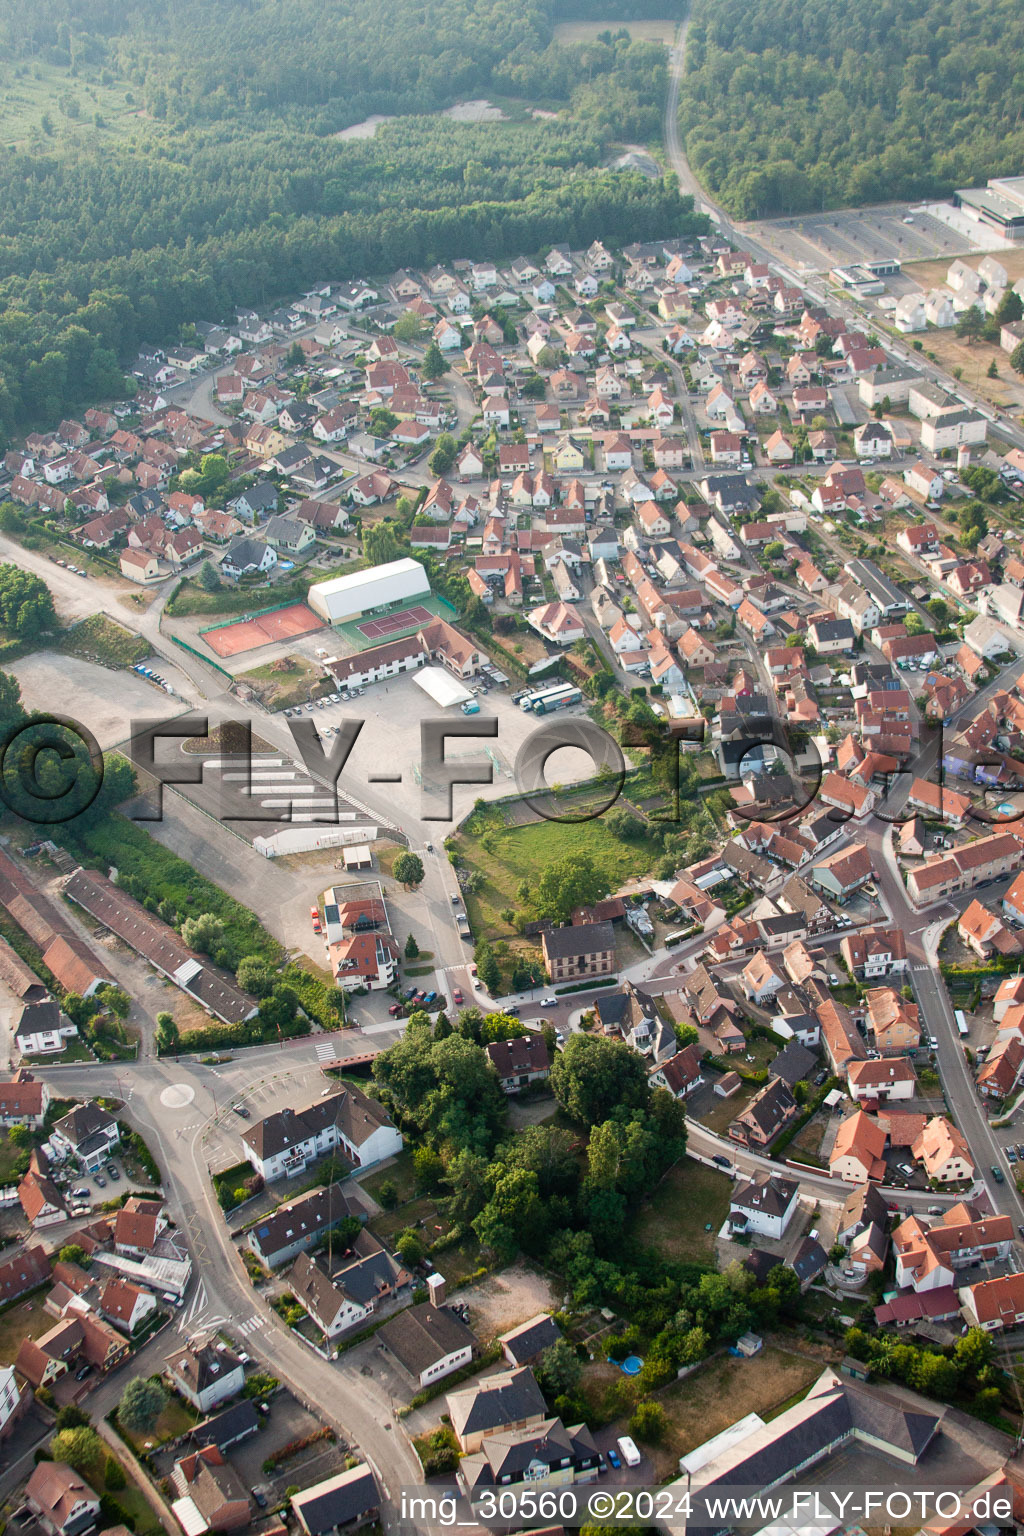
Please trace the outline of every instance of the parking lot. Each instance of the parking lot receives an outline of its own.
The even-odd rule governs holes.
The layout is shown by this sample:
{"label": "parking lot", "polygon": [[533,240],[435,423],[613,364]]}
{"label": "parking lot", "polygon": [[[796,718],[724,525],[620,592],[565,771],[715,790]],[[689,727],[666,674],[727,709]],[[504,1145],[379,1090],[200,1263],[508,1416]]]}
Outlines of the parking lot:
{"label": "parking lot", "polygon": [[958,256],[979,248],[967,231],[954,226],[961,221],[949,223],[917,204],[890,204],[855,210],[842,210],[762,222],[749,226],[772,251],[797,271],[827,271],[835,265],[896,258],[900,262]]}
{"label": "parking lot", "polygon": [[25,706],[43,711],[58,709],[87,725],[104,751],[128,739],[134,719],[171,719],[185,712],[194,687],[176,667],[161,660],[152,665],[175,691],[174,695],[132,670],[114,670],[67,654],[41,650],[14,662],[9,669],[19,682]]}
{"label": "parking lot", "polygon": [[[385,782],[394,820],[421,819],[424,809],[420,725],[430,719],[472,726],[496,717],[499,729],[495,737],[467,740],[464,744],[448,740],[445,762],[490,762],[493,782],[453,788],[453,807],[456,820],[469,810],[476,798],[496,799],[515,790],[513,770],[518,752],[539,726],[539,719],[514,705],[505,686],[484,691],[479,678],[467,685],[479,689],[480,713],[466,718],[457,708],[442,713],[408,674],[367,688],[360,697],[300,711],[307,718],[314,718],[320,735],[331,732],[324,745],[329,751],[335,729],[342,721],[362,718],[365,722],[348,761],[342,781],[350,775],[355,795],[361,785]],[[590,757],[575,747],[563,747],[554,752],[547,766],[548,783],[570,784],[589,777],[595,769]],[[547,717],[554,721],[580,718],[585,712],[580,705]]]}

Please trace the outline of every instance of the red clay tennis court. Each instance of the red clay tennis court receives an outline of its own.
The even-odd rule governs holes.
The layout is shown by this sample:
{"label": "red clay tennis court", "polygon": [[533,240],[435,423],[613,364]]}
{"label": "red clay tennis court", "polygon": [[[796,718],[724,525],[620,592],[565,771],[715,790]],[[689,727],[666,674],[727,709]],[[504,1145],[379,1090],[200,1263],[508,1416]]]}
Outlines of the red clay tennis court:
{"label": "red clay tennis court", "polygon": [[304,604],[299,603],[203,632],[202,639],[220,657],[234,656],[265,645],[311,633],[323,627],[323,620]]}
{"label": "red clay tennis court", "polygon": [[368,639],[378,639],[416,626],[433,622],[434,616],[426,607],[418,605],[395,613],[356,623],[356,628]]}

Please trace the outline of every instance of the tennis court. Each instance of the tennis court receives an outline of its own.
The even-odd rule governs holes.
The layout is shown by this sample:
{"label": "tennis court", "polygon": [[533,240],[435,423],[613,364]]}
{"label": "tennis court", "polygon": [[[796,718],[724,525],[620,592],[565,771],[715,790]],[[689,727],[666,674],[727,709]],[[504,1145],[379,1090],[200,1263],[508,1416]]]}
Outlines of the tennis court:
{"label": "tennis court", "polygon": [[378,640],[407,629],[411,626],[417,626],[430,622],[433,616],[429,610],[421,605],[416,606],[368,620],[357,622],[357,628],[367,639]]}
{"label": "tennis court", "polygon": [[201,631],[202,639],[219,657],[231,657],[276,642],[311,633],[324,627],[323,621],[305,604],[297,603],[254,615],[244,617],[240,620]]}
{"label": "tennis court", "polygon": [[333,626],[334,633],[340,642],[351,651],[360,652],[395,639],[412,634],[436,618],[443,618],[451,622],[458,617],[453,606],[437,594],[432,593],[420,598],[406,607],[400,606],[391,611],[346,620]]}

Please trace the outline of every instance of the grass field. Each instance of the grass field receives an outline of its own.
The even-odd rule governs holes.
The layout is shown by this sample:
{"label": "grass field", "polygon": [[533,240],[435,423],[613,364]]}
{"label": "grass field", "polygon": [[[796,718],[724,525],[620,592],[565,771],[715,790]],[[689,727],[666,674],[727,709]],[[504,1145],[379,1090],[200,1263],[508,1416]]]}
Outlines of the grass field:
{"label": "grass field", "polygon": [[13,1363],[23,1339],[37,1339],[54,1325],[54,1319],[45,1312],[43,1306],[43,1291],[31,1298],[23,1301],[0,1314],[0,1365],[9,1365]]}
{"label": "grass field", "polygon": [[0,1130],[0,1186],[8,1184],[12,1181],[14,1165],[21,1156],[22,1149],[14,1145],[9,1139],[7,1132]]}
{"label": "grass field", "polygon": [[[108,79],[108,84],[81,74],[73,77],[69,69],[42,62],[7,68],[0,80],[0,142],[6,145],[42,144],[53,149],[77,147],[89,143],[100,143],[136,130],[150,122],[140,111],[139,104],[125,99],[131,94],[130,81]],[[44,132],[44,122],[48,117],[51,132]],[[98,112],[102,125],[94,121]]]}
{"label": "grass field", "polygon": [[782,1404],[805,1391],[821,1373],[821,1363],[768,1346],[751,1360],[719,1354],[688,1377],[657,1395],[669,1420],[664,1444],[654,1453],[658,1478],[676,1472],[679,1457],[685,1455],[752,1411],[766,1419]]}
{"label": "grass field", "polygon": [[621,28],[627,29],[633,39],[662,41],[669,47],[674,38],[678,23],[676,19],[647,19],[643,20],[604,21],[577,21],[556,23],[554,30],[555,41],[561,43],[576,43],[592,41],[605,31],[616,32]]}
{"label": "grass field", "polygon": [[[715,1235],[727,1216],[732,1181],[725,1175],[685,1158],[668,1173],[639,1214],[634,1230],[636,1238],[644,1245],[656,1248],[667,1260],[687,1262],[714,1262]],[[713,1230],[709,1233],[703,1229],[710,1223]]]}
{"label": "grass field", "polygon": [[481,887],[465,897],[472,930],[478,938],[512,938],[515,930],[499,916],[503,908],[520,905],[516,893],[521,881],[534,884],[548,865],[574,853],[587,853],[605,873],[612,890],[632,876],[643,875],[661,854],[661,846],[649,839],[626,843],[615,837],[600,817],[587,822],[567,823],[543,821],[517,827],[505,826],[499,810],[475,814],[472,833],[460,832],[452,841],[468,868],[482,875]]}
{"label": "grass field", "polygon": [[398,1155],[387,1167],[360,1181],[361,1186],[370,1194],[372,1198],[379,1201],[381,1186],[389,1182],[395,1185],[400,1203],[411,1199],[415,1191],[414,1169],[411,1151],[407,1149]]}
{"label": "grass field", "polygon": [[89,616],[63,632],[55,648],[64,653],[109,666],[129,666],[150,654],[150,646],[140,636],[103,615],[98,613]]}

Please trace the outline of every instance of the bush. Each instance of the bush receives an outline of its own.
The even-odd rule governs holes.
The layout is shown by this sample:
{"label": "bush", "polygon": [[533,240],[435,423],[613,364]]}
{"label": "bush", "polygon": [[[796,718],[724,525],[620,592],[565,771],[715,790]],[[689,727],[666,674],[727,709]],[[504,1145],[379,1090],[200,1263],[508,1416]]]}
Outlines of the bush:
{"label": "bush", "polygon": [[385,1180],[380,1186],[377,1197],[379,1203],[384,1210],[392,1210],[397,1206],[399,1197],[396,1184],[391,1180]]}
{"label": "bush", "polygon": [[115,1493],[124,1489],[126,1485],[126,1476],[120,1463],[114,1456],[108,1456],[105,1464],[104,1479],[107,1490]]}
{"label": "bush", "polygon": [[632,1436],[649,1444],[659,1444],[663,1438],[667,1427],[667,1420],[665,1411],[661,1404],[647,1400],[639,1403],[629,1421],[629,1429]]}

